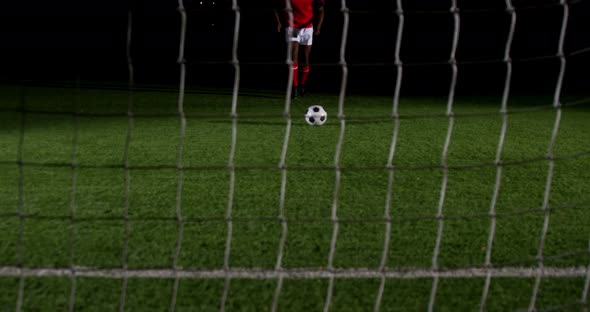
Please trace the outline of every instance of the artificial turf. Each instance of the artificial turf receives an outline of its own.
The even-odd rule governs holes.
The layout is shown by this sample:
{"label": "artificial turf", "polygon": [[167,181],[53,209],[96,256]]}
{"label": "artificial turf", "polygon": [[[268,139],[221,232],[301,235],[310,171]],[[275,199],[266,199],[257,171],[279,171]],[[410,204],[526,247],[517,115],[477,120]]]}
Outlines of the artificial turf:
{"label": "artificial turf", "polygon": [[[0,95],[0,266],[67,268],[71,266],[120,269],[124,260],[130,269],[172,268],[179,227],[176,219],[179,177],[177,151],[181,123],[177,114],[178,92],[162,90],[136,90],[132,97],[132,120],[127,115],[129,100],[127,90],[3,86]],[[236,168],[232,210],[233,228],[229,267],[275,269],[282,228],[278,221],[282,172],[279,168],[286,127],[284,94],[244,90],[237,99],[237,138],[233,163]],[[182,185],[179,199],[183,223],[183,240],[177,266],[189,269],[222,269],[228,226],[226,219],[231,170],[229,166],[232,135],[231,94],[212,89],[185,93],[186,130],[182,150]],[[390,172],[386,168],[395,123],[391,117],[393,98],[384,96],[348,95],[344,101],[345,129],[339,163],[341,171],[336,214],[341,221],[333,264],[335,268],[379,268],[386,228],[383,220]],[[284,208],[288,232],[282,264],[283,268],[326,269],[334,225],[331,219],[335,181],[335,154],[341,128],[337,95],[317,94],[294,100],[291,106],[292,125],[286,160],[287,169]],[[440,164],[449,122],[446,97],[401,97],[399,105],[399,123],[391,203],[392,231],[386,267],[395,270],[431,267],[438,226],[437,213],[443,176]],[[494,165],[502,123],[499,97],[457,97],[452,110],[456,113],[447,161],[449,168],[443,211],[446,217],[438,261],[440,268],[483,267],[490,226],[489,212],[498,167]],[[502,155],[502,180],[496,208],[498,215],[492,261],[496,266],[534,267],[545,213],[542,208],[549,166],[546,156],[556,117],[552,96],[514,96],[509,99],[508,125]],[[545,246],[546,266],[587,266],[590,225],[590,106],[564,106],[553,152],[555,157],[550,197],[550,224]],[[27,277],[24,284],[24,310],[65,310],[69,305],[71,277]],[[386,311],[423,310],[428,306],[432,282],[430,278],[387,280],[381,309]],[[129,280],[125,308],[130,311],[167,310],[170,305],[174,279],[138,278]],[[262,311],[270,309],[278,280],[232,279],[225,308],[229,310]],[[79,310],[100,311],[118,308],[122,280],[80,277],[76,279],[75,307]],[[448,278],[439,282],[436,306],[440,311],[477,310],[485,278]],[[328,279],[286,279],[283,286],[278,308],[287,311],[307,311],[323,309]],[[224,287],[224,279],[180,279],[176,310],[218,310]],[[373,310],[380,279],[336,279],[332,304],[333,311]],[[492,312],[527,308],[535,279],[493,277],[487,306]],[[584,287],[584,278],[544,278],[537,306],[541,309],[579,301]],[[14,311],[19,285],[18,277],[0,277],[0,311]],[[323,127],[308,127],[302,115],[310,104],[322,104],[330,116]],[[129,218],[128,255],[123,261],[126,200]],[[128,131],[129,190],[126,198],[125,154]],[[577,99],[564,98],[563,105]],[[17,251],[22,238],[22,255]]]}

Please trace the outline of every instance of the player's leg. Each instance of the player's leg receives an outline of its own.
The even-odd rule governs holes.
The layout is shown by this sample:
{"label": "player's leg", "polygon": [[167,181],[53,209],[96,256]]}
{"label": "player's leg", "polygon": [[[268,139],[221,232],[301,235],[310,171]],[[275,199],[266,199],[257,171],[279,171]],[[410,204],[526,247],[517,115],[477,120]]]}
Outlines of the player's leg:
{"label": "player's leg", "polygon": [[304,59],[301,65],[300,69],[301,73],[299,90],[301,96],[305,96],[305,88],[310,69],[310,57],[312,45],[305,45],[303,46],[304,54]]}
{"label": "player's leg", "polygon": [[291,71],[292,77],[292,86],[293,86],[291,95],[293,98],[298,96],[298,86],[299,82],[298,77],[299,66],[298,65],[300,38],[300,29],[294,29],[291,27],[286,27],[286,40],[291,43],[292,63]]}
{"label": "player's leg", "polygon": [[292,80],[293,78],[292,84],[293,88],[292,89],[292,97],[297,97],[298,95],[298,91],[299,79],[298,81],[299,63],[298,59],[299,51],[299,43],[293,40],[292,45],[292,61],[293,59],[292,68]]}
{"label": "player's leg", "polygon": [[305,93],[307,80],[310,70],[310,58],[312,46],[313,38],[313,27],[303,29],[301,36],[300,45],[302,46],[304,59],[299,68],[301,74],[299,88],[299,92],[302,97]]}

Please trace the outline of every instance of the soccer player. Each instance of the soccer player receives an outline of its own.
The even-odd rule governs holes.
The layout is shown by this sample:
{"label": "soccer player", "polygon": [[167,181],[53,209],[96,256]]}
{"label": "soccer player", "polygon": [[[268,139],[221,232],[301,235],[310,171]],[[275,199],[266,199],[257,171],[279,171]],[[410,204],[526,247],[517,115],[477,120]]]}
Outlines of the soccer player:
{"label": "soccer player", "polygon": [[[292,69],[293,81],[292,98],[299,96],[297,95],[305,96],[305,88],[310,69],[310,56],[313,38],[314,35],[319,35],[323,23],[324,15],[324,0],[277,0],[280,5],[275,11],[277,26],[277,31],[281,32],[283,25],[282,20],[285,20],[287,25],[285,29],[286,40],[292,42]],[[292,10],[293,19],[291,20],[288,13],[285,9],[286,5],[285,1],[290,1]],[[303,63],[299,65],[299,57],[300,45],[303,49]],[[282,19],[278,11],[283,11],[283,17]],[[300,77],[297,72],[301,72]],[[314,28],[314,19],[316,23]]]}

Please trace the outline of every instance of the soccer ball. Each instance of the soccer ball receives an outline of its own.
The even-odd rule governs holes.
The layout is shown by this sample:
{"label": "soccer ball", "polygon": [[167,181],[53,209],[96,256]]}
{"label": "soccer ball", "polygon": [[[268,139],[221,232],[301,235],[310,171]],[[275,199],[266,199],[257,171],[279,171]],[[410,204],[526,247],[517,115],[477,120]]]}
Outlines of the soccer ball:
{"label": "soccer ball", "polygon": [[318,105],[313,105],[308,108],[308,109],[305,115],[305,119],[308,124],[313,126],[316,125],[322,125],[326,122],[327,118],[327,113],[322,106]]}

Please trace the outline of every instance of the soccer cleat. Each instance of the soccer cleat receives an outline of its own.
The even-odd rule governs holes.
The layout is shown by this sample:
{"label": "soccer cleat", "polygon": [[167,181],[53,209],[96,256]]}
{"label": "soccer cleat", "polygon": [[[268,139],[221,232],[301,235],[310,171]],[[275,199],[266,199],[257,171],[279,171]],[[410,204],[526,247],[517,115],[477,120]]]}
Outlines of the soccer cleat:
{"label": "soccer cleat", "polygon": [[298,91],[298,87],[294,86],[293,85],[291,92],[292,90],[291,97],[292,99],[296,98],[299,94]]}
{"label": "soccer cleat", "polygon": [[303,85],[299,85],[299,95],[302,97],[304,97],[306,92],[305,85],[301,84]]}

